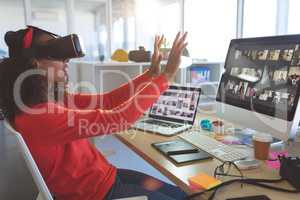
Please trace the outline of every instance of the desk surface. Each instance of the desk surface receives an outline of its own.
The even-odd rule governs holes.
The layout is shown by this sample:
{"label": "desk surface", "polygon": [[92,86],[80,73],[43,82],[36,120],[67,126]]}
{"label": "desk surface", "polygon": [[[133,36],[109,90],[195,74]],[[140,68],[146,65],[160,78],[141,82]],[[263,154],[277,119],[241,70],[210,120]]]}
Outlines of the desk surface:
{"label": "desk surface", "polygon": [[[130,130],[116,135],[116,137],[147,161],[154,167],[167,177],[186,192],[190,194],[194,192],[189,189],[188,182],[188,178],[195,175],[200,172],[203,172],[213,176],[215,167],[222,163],[216,159],[196,162],[188,164],[176,165],[161,154],[151,146],[151,143],[172,140],[178,136],[167,137],[135,130]],[[245,185],[242,189],[240,184],[234,184],[222,189],[218,192],[216,199],[225,199],[231,197],[246,196],[262,194],[265,194],[273,200],[280,200],[287,199],[291,200],[299,198],[299,194],[289,194],[268,190],[261,188]],[[262,164],[258,169],[243,171],[244,175],[249,178],[279,179],[279,175],[277,170],[269,170],[263,161]],[[202,115],[197,118],[216,119],[213,115],[209,116],[205,115],[205,116]],[[279,185],[284,187],[289,188],[288,183],[284,182]]]}

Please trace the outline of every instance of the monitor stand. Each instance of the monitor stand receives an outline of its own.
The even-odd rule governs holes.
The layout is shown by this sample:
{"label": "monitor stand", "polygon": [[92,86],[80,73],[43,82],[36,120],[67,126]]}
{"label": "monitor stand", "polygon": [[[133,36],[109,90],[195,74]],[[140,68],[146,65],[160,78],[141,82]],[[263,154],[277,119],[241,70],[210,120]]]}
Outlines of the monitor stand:
{"label": "monitor stand", "polygon": [[289,156],[296,157],[300,157],[300,142],[298,141],[294,141],[296,142],[291,142],[287,144],[286,145],[288,153],[289,151]]}

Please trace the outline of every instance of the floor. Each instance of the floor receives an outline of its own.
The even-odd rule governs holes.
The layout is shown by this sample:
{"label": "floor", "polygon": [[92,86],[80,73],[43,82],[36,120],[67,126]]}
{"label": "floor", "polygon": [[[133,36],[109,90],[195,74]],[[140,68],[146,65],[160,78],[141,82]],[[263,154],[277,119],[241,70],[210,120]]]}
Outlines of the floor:
{"label": "floor", "polygon": [[[14,139],[3,126],[3,121],[0,121],[0,200],[34,199],[37,193],[37,189],[25,164],[17,149],[16,145],[16,141]],[[158,171],[119,141],[113,136],[109,136],[104,138],[96,137],[95,139],[95,143],[98,149],[107,155],[108,160],[117,167],[136,170],[149,174],[166,182],[172,183]]]}
{"label": "floor", "polygon": [[101,139],[96,137],[95,141],[97,148],[105,154],[107,154],[107,159],[115,166],[119,168],[131,169],[143,172],[144,173],[148,174],[168,183],[173,184],[173,183],[153,167],[130,149],[113,136],[105,136],[107,137]]}

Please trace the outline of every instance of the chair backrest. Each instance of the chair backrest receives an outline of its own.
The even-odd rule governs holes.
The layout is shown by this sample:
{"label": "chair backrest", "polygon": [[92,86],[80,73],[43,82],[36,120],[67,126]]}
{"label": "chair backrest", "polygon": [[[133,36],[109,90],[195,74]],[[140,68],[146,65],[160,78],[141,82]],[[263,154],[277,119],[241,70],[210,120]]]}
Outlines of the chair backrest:
{"label": "chair backrest", "polygon": [[35,183],[37,186],[41,195],[42,195],[44,200],[53,200],[53,198],[41,174],[24,140],[20,133],[15,130],[11,125],[9,121],[5,119],[4,122],[5,127],[14,135],[17,141],[20,151],[33,178]]}

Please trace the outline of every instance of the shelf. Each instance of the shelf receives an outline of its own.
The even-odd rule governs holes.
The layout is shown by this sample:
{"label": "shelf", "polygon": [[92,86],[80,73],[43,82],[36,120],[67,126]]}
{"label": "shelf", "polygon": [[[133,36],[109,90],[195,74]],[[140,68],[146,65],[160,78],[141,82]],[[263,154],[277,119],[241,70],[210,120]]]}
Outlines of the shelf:
{"label": "shelf", "polygon": [[199,102],[198,107],[201,106],[199,107],[204,106],[210,106],[215,104],[217,102],[213,101],[209,101],[205,102],[206,101],[202,102]]}
{"label": "shelf", "polygon": [[[71,81],[75,84],[81,82],[88,82],[95,86],[98,92],[105,92],[110,91],[124,83],[128,81],[128,79],[135,77],[140,74],[144,72],[145,68],[150,67],[148,66],[152,63],[148,62],[139,63],[133,62],[99,62],[77,61],[73,61],[70,63],[72,66],[72,72]],[[206,94],[216,93],[217,87],[222,73],[223,63],[215,62],[194,62],[192,66],[197,66],[202,65],[210,68],[211,73],[210,77],[210,81],[203,82],[199,83],[191,83],[191,67],[179,69],[175,79],[175,82],[179,84],[194,87],[201,87]],[[78,92],[88,92],[84,87],[79,89],[78,88]],[[165,67],[166,61],[162,61],[162,67]]]}
{"label": "shelf", "polygon": [[198,87],[201,86],[209,86],[214,85],[218,86],[219,82],[220,81],[203,81],[205,82],[193,83],[187,82],[186,85]]}

